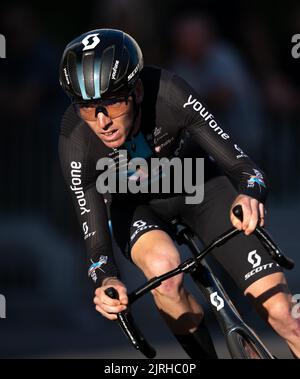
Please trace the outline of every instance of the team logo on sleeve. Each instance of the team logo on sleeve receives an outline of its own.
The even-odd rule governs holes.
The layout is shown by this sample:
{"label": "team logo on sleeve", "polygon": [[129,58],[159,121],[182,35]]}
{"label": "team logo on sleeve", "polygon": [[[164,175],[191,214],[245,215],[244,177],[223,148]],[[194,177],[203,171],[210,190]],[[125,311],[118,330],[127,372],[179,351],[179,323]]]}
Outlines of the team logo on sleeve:
{"label": "team logo on sleeve", "polygon": [[223,139],[226,140],[230,138],[228,134],[224,132],[222,128],[218,125],[218,123],[214,118],[214,117],[203,105],[203,104],[191,95],[190,95],[187,102],[183,105],[183,109],[184,108],[191,106],[194,110],[194,111],[198,112],[203,119],[208,123],[209,127]]}
{"label": "team logo on sleeve", "polygon": [[101,255],[99,258],[98,262],[95,262],[95,264],[91,258],[92,265],[89,268],[88,272],[88,276],[91,277],[94,282],[96,282],[97,279],[96,270],[99,269],[104,273],[106,272],[101,268],[107,263],[109,257]]}
{"label": "team logo on sleeve", "polygon": [[263,176],[261,172],[253,168],[254,174],[255,175],[248,173],[245,172],[243,173],[249,176],[249,178],[247,181],[247,188],[254,188],[256,184],[257,186],[258,184],[260,191],[262,186],[263,187],[266,188],[266,184],[265,184]]}
{"label": "team logo on sleeve", "polygon": [[82,184],[82,164],[83,163],[79,162],[72,161],[70,165],[71,167],[71,180],[72,184],[70,187],[71,191],[75,194],[80,208],[81,216],[85,214],[86,213],[90,213],[91,210],[86,207],[87,203],[85,197],[85,195]]}

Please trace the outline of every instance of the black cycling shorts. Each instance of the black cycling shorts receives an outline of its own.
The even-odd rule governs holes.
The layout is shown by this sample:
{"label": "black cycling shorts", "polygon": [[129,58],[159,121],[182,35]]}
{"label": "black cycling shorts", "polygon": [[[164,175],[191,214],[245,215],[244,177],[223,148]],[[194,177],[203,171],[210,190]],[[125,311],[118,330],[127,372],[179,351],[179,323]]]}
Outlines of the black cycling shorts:
{"label": "black cycling shorts", "polygon": [[[111,218],[114,237],[118,245],[127,258],[132,261],[130,255],[131,248],[138,239],[145,233],[152,230],[163,230],[172,237],[174,230],[169,221],[179,216],[183,222],[188,225],[205,245],[209,244],[212,240],[232,227],[229,212],[237,193],[227,177],[219,176],[205,183],[203,203],[193,205],[185,203],[184,195],[161,199],[154,199],[143,202],[112,202],[111,211]],[[253,235],[247,236],[241,233],[221,247],[215,248],[212,254],[233,279],[239,288],[243,291],[253,283],[259,279],[275,272],[282,272],[281,267],[273,261],[257,237]]]}

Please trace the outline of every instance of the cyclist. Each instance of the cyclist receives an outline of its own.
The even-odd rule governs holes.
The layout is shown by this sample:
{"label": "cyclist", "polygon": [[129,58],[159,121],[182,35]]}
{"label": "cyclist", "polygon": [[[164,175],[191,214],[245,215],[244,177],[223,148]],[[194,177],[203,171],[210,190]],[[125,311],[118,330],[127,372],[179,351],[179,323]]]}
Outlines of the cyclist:
{"label": "cyclist", "polygon": [[[63,116],[59,145],[60,160],[66,182],[70,190],[80,223],[83,229],[88,255],[88,273],[96,287],[94,301],[97,311],[110,320],[116,320],[116,313],[125,310],[128,302],[126,287],[120,279],[119,271],[114,262],[105,194],[98,187],[99,174],[106,171],[96,164],[104,157],[114,172],[126,174],[126,180],[141,185],[142,181],[141,170],[129,171],[127,164],[132,158],[178,158],[182,161],[186,158],[204,158],[204,200],[195,204],[187,203],[184,191],[178,194],[173,188],[167,193],[111,191],[110,214],[114,238],[121,250],[130,261],[140,268],[148,279],[175,268],[180,262],[180,257],[172,238],[172,232],[169,222],[173,217],[181,217],[205,244],[229,228],[231,224],[244,232],[225,246],[219,249],[215,257],[231,275],[241,290],[250,298],[258,312],[288,344],[295,356],[300,356],[300,322],[291,315],[291,297],[282,269],[273,262],[256,237],[252,234],[257,224],[264,226],[265,204],[267,192],[267,186],[264,174],[217,122],[194,90],[184,80],[172,73],[157,67],[144,67],[141,49],[133,38],[122,31],[111,29],[98,29],[83,34],[68,44],[63,54],[60,67],[60,83],[65,92],[70,96],[72,103]],[[203,320],[203,311],[197,300],[183,287],[182,274],[166,281],[152,292],[158,309],[177,339],[191,358],[216,358],[216,354],[209,334]],[[238,203],[243,209],[244,219],[241,223],[230,211]],[[112,299],[103,292],[109,287],[113,287],[119,292],[119,300]],[[157,180],[153,172],[149,172],[146,183]],[[160,181],[165,172],[161,170],[158,174]]]}

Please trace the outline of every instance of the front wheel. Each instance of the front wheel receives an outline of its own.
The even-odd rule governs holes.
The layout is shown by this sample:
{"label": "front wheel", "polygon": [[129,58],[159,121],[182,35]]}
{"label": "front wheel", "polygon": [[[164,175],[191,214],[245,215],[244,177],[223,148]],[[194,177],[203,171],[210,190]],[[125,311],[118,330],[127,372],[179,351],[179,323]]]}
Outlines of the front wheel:
{"label": "front wheel", "polygon": [[259,339],[252,333],[242,329],[237,328],[229,332],[227,336],[227,342],[229,351],[233,359],[275,359],[272,355]]}

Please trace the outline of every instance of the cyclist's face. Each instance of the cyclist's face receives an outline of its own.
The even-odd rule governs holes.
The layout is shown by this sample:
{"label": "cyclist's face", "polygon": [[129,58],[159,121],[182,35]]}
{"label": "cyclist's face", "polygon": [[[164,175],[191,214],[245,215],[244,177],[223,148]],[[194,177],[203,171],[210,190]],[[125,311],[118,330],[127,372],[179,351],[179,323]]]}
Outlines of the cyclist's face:
{"label": "cyclist's face", "polygon": [[98,103],[99,104],[92,104],[88,106],[77,106],[77,111],[80,116],[90,127],[94,132],[102,141],[105,145],[111,148],[116,148],[122,145],[125,141],[128,135],[132,125],[134,115],[133,108],[134,108],[132,96],[127,99],[118,99],[118,101]]}

